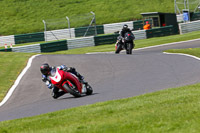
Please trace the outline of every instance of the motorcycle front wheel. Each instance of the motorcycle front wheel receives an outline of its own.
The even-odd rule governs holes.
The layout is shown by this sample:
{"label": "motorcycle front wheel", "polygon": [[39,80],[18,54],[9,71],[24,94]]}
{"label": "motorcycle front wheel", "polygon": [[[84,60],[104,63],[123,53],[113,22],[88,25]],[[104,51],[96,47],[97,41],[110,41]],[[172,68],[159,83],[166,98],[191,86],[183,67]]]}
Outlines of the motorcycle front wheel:
{"label": "motorcycle front wheel", "polygon": [[128,54],[132,54],[133,44],[131,43],[127,43],[126,53]]}
{"label": "motorcycle front wheel", "polygon": [[115,54],[119,54],[122,49],[122,45],[118,43],[117,46],[115,53]]}
{"label": "motorcycle front wheel", "polygon": [[67,83],[62,86],[68,91],[66,92],[68,92],[75,97],[81,97],[81,93],[80,93],[75,85],[71,82],[72,86],[71,86],[68,84]]}

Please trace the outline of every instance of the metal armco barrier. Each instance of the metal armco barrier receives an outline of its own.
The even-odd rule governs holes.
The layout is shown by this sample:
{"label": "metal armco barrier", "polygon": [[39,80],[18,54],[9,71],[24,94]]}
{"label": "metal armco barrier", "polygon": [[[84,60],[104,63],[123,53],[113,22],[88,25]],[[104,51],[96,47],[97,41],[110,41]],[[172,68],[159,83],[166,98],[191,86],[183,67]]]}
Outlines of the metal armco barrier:
{"label": "metal armco barrier", "polygon": [[71,28],[69,32],[69,29],[65,29],[55,30],[44,32],[45,34],[45,41],[53,41],[58,40],[69,39],[70,37],[70,31],[71,33],[71,38],[75,38],[75,29],[73,28]]}
{"label": "metal armco barrier", "polygon": [[81,48],[82,47],[95,46],[94,39],[93,35],[92,37],[84,37],[80,38],[70,39],[67,40],[68,48],[69,49]]}
{"label": "metal armco barrier", "polygon": [[130,22],[115,23],[111,24],[106,24],[102,25],[104,26],[104,33],[106,34],[113,33],[117,31],[121,31],[124,24],[127,24],[130,29],[133,29],[133,21],[128,21]]}
{"label": "metal armco barrier", "polygon": [[68,50],[67,40],[62,40],[64,41],[59,41],[46,43],[42,43],[40,44],[41,52],[52,52],[64,50]]}
{"label": "metal armco barrier", "polygon": [[15,42],[14,35],[9,35],[11,36],[1,36],[0,39],[0,47],[6,45],[4,44],[10,45],[11,44],[15,44]]}
{"label": "metal armco barrier", "polygon": [[[75,37],[79,37],[90,36],[94,36],[95,34],[95,27],[93,26],[89,26],[91,27],[83,27],[75,28]],[[97,34],[104,34],[104,26],[102,25],[98,25],[96,26]]]}
{"label": "metal armco barrier", "polygon": [[46,40],[44,38],[44,32],[38,32],[36,33],[24,34],[16,35],[14,36],[15,42],[15,44],[19,44],[33,42],[38,42]]}
{"label": "metal armco barrier", "polygon": [[119,34],[111,34],[113,35],[109,35],[95,36],[94,38],[95,46],[106,44],[112,44],[116,42],[117,40],[117,36],[118,38]]}
{"label": "metal armco barrier", "polygon": [[189,32],[198,31],[200,30],[200,20],[197,21],[196,21],[185,23],[179,24],[180,34],[189,33]]}
{"label": "metal armco barrier", "polygon": [[159,28],[152,29],[146,30],[146,34],[147,38],[158,37],[170,35],[176,34],[174,30],[174,28],[171,24],[171,26],[167,26]]}
{"label": "metal armco barrier", "polygon": [[140,30],[136,31],[133,31],[134,37],[135,35],[135,40],[146,39],[147,37],[146,35],[146,31],[144,30]]}
{"label": "metal armco barrier", "polygon": [[18,52],[31,53],[41,53],[40,46],[40,44],[35,44],[33,45],[29,45],[23,46],[13,47],[12,50],[14,52]]}

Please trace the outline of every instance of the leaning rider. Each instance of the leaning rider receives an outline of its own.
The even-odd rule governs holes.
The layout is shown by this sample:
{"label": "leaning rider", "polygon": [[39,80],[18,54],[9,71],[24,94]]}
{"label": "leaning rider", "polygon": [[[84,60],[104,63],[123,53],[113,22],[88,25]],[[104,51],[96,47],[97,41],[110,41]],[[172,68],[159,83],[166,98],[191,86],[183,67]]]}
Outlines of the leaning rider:
{"label": "leaning rider", "polygon": [[50,89],[52,89],[52,96],[55,100],[56,99],[61,96],[65,94],[67,92],[61,91],[59,91],[59,88],[58,88],[52,84],[49,76],[51,76],[51,71],[54,69],[59,68],[61,70],[73,73],[74,74],[79,78],[80,82],[85,83],[87,82],[84,82],[84,77],[77,72],[75,68],[71,67],[67,67],[64,65],[63,65],[56,67],[50,67],[48,63],[44,63],[46,64],[42,64],[40,68],[40,70],[42,74],[42,81],[46,83],[47,87]]}

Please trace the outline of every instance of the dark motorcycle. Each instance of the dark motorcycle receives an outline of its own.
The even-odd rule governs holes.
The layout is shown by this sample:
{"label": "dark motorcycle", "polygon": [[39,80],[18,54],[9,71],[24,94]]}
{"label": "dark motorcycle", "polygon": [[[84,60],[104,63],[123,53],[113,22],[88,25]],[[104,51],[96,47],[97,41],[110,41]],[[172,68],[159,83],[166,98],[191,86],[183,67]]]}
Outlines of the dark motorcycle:
{"label": "dark motorcycle", "polygon": [[118,38],[117,42],[115,46],[116,51],[115,52],[117,55],[121,50],[125,49],[126,50],[126,54],[132,54],[132,50],[134,47],[133,39],[134,40],[135,39],[134,35],[130,32],[127,32],[125,35],[125,36],[123,39],[120,35]]}

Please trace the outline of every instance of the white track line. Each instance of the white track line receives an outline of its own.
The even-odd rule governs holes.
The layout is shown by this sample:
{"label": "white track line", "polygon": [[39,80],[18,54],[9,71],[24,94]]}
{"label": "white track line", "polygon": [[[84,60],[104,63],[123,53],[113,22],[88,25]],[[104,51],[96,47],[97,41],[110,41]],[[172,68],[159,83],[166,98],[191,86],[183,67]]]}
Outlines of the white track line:
{"label": "white track line", "polygon": [[27,65],[20,74],[17,78],[17,79],[14,84],[10,89],[7,94],[3,100],[0,104],[0,108],[3,104],[7,103],[6,102],[10,97],[16,88],[22,78],[27,71],[30,67],[33,59],[41,54],[36,54],[38,55],[34,55],[30,58],[29,59]]}
{"label": "white track line", "polygon": [[195,59],[200,60],[200,58],[192,55],[180,53],[174,53],[162,52],[165,54],[178,55],[187,56]]}
{"label": "white track line", "polygon": [[168,43],[160,45],[151,46],[142,48],[134,49],[137,50],[141,50],[146,49],[159,47],[172,45],[177,44],[191,42],[196,41],[200,41],[200,39],[193,39],[195,40],[182,41],[178,42]]}

